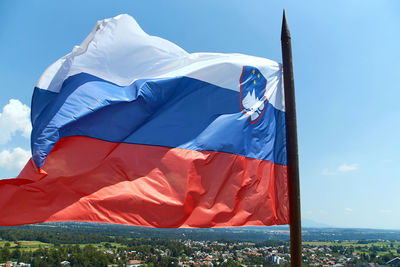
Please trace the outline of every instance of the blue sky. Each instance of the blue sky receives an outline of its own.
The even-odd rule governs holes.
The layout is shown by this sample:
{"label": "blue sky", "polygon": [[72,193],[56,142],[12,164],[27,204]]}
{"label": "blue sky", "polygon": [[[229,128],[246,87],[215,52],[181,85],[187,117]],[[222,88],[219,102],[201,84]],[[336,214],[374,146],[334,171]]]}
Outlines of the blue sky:
{"label": "blue sky", "polygon": [[302,211],[303,217],[334,226],[400,229],[400,138],[400,86],[398,82],[400,75],[400,2],[396,0],[366,1],[300,1],[236,1],[232,0],[176,1],[25,1],[0,1],[0,69],[2,85],[0,92],[0,178],[16,177],[29,154],[29,108],[34,85],[46,67],[62,56],[70,52],[74,45],[80,44],[98,20],[124,13],[132,15],[147,33],[165,38],[177,44],[189,52],[236,52],[269,58],[281,62],[280,38],[282,9],[286,8],[292,39],[298,122]]}

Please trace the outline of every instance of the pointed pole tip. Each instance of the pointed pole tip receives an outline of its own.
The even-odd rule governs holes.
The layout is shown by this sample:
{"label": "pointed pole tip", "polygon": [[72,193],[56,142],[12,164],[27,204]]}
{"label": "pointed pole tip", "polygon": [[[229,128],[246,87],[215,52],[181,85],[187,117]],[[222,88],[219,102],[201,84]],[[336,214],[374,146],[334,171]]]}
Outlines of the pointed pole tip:
{"label": "pointed pole tip", "polygon": [[283,9],[282,26],[281,36],[281,40],[288,39],[290,39],[291,38],[289,28],[287,22],[285,9]]}

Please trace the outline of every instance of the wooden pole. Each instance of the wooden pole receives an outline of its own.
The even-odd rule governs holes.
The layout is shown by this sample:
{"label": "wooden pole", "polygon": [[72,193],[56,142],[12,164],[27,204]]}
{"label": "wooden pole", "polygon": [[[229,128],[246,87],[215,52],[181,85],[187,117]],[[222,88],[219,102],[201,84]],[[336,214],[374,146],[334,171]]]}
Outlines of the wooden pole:
{"label": "wooden pole", "polygon": [[300,201],[299,176],[298,153],[297,133],[296,110],[293,72],[291,42],[291,38],[284,9],[283,16],[281,38],[282,51],[284,86],[285,102],[286,124],[287,159],[288,167],[289,191],[290,226],[290,238],[291,260],[291,266],[302,266],[301,226]]}

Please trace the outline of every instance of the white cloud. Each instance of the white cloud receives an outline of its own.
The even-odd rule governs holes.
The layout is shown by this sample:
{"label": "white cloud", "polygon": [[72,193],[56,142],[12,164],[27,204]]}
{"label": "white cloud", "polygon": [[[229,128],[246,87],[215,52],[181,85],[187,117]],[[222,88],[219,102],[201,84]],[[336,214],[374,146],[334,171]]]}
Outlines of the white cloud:
{"label": "white cloud", "polygon": [[336,168],[337,169],[333,171],[326,168],[322,170],[322,175],[328,176],[330,175],[334,175],[338,174],[338,172],[342,173],[344,172],[348,172],[357,170],[359,167],[359,165],[355,163],[353,164],[348,164],[344,163]]}
{"label": "white cloud", "polygon": [[10,141],[13,135],[15,135],[18,131],[24,138],[29,138],[32,129],[30,121],[30,108],[16,99],[10,99],[9,103],[3,107],[2,113],[0,113],[0,144],[4,144]]}
{"label": "white cloud", "polygon": [[6,150],[4,150],[0,152],[0,167],[4,168],[8,170],[21,170],[25,165],[31,156],[31,155],[30,151],[25,150],[19,147],[16,148],[15,147],[12,151]]}
{"label": "white cloud", "polygon": [[353,211],[351,208],[346,208],[344,209],[346,213],[349,213]]}
{"label": "white cloud", "polygon": [[360,167],[359,166],[358,164],[344,164],[338,167],[338,169],[339,172],[348,172],[356,170]]}
{"label": "white cloud", "polygon": [[381,213],[385,214],[392,213],[392,210],[385,209],[381,209],[383,210],[380,210],[380,214]]}

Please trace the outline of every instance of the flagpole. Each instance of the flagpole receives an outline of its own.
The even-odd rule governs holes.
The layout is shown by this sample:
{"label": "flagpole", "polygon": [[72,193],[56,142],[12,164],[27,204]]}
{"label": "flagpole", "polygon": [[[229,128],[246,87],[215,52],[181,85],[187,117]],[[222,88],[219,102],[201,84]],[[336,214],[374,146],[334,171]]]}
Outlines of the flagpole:
{"label": "flagpole", "polygon": [[283,66],[284,87],[285,101],[286,125],[287,159],[288,163],[289,195],[290,223],[290,238],[291,260],[291,266],[302,266],[301,226],[300,203],[299,175],[298,156],[297,130],[296,113],[294,84],[292,58],[291,39],[284,9],[283,14],[281,39]]}

